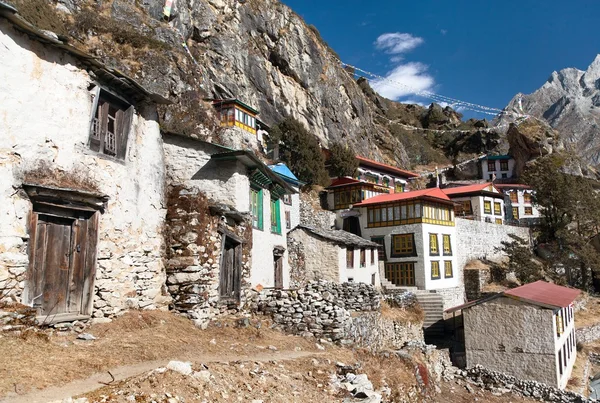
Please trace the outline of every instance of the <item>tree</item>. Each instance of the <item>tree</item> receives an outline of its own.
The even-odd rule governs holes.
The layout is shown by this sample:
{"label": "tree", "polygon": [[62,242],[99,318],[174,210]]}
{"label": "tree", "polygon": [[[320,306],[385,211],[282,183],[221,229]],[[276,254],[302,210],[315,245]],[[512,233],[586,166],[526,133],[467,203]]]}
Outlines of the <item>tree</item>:
{"label": "tree", "polygon": [[340,143],[336,142],[331,145],[330,149],[331,155],[329,160],[330,168],[330,173],[334,176],[341,177],[348,176],[353,177],[355,174],[359,164],[353,151],[347,145],[343,145]]}
{"label": "tree", "polygon": [[600,198],[597,193],[598,182],[568,172],[569,167],[578,162],[574,157],[564,154],[552,154],[538,159],[525,170],[521,179],[536,191],[534,201],[540,208],[542,219],[540,241],[548,244],[553,252],[553,260],[565,267],[567,277],[572,284],[585,289],[590,287],[590,270],[594,275],[595,288],[600,289],[600,255],[593,243],[600,231]]}
{"label": "tree", "polygon": [[280,148],[280,158],[299,179],[309,184],[327,185],[329,180],[327,172],[325,168],[325,159],[323,155],[317,138],[306,129],[302,124],[293,118],[289,117],[273,127],[270,133],[272,139]]}
{"label": "tree", "polygon": [[505,253],[508,258],[508,263],[507,272],[514,272],[518,280],[523,284],[538,280],[543,278],[543,265],[535,259],[528,242],[524,239],[512,234],[508,234],[512,241],[501,241],[502,247],[496,249]]}

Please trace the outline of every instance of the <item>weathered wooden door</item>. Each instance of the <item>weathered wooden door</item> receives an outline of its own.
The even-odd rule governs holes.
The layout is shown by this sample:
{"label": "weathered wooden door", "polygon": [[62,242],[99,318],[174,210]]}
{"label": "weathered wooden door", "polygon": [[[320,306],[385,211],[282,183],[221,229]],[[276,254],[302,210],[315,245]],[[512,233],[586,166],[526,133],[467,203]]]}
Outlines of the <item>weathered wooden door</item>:
{"label": "weathered wooden door", "polygon": [[282,256],[274,255],[274,287],[278,289],[282,289],[283,287],[283,258]]}
{"label": "weathered wooden door", "polygon": [[223,243],[221,262],[221,268],[219,285],[220,297],[222,300],[234,302],[239,302],[241,291],[241,252],[242,245],[231,238],[226,236]]}
{"label": "weathered wooden door", "polygon": [[46,212],[34,212],[32,216],[31,229],[29,288],[29,302],[38,310],[38,314],[45,323],[62,320],[69,320],[89,316],[92,305],[97,235],[97,216],[88,212],[78,213],[71,210],[53,209],[52,213],[58,212],[62,215]]}

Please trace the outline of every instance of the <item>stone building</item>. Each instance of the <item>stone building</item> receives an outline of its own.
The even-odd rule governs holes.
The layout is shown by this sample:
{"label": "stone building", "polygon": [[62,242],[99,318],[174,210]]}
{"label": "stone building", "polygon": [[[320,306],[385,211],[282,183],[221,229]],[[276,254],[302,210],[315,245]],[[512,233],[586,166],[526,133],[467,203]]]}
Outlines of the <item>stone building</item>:
{"label": "stone building", "polygon": [[466,364],[468,368],[480,365],[488,369],[506,373],[521,379],[537,381],[563,389],[567,385],[577,354],[574,323],[573,302],[581,291],[541,281],[537,281],[479,300],[449,309],[447,313],[462,311],[466,357]]}
{"label": "stone building", "polygon": [[[455,289],[460,288],[457,260],[456,236],[453,203],[444,192],[438,188],[380,195],[354,205],[354,209],[358,214],[362,236],[381,245],[380,259],[385,262],[385,279],[397,286],[408,289],[431,290]],[[458,300],[453,296],[445,305],[453,306]],[[461,291],[459,302],[464,301]]]}
{"label": "stone building", "polygon": [[283,196],[295,193],[294,189],[260,160],[251,151],[235,150],[196,139],[170,134],[164,134],[164,148],[168,187],[167,220],[167,270],[169,274],[167,283],[174,300],[174,307],[196,320],[203,321],[224,309],[237,309],[244,304],[249,288],[281,288],[289,286],[289,272],[286,230],[282,222],[283,212]]}
{"label": "stone building", "polygon": [[299,180],[284,163],[279,163],[274,165],[270,165],[269,168],[294,189],[296,193],[290,194],[285,194],[282,199],[283,201],[283,207],[285,227],[288,231],[294,228],[300,224],[300,203],[301,203],[299,191],[301,186],[305,185],[305,183]]}
{"label": "stone building", "polygon": [[0,216],[0,288],[7,298],[36,308],[38,315],[45,323],[108,316],[132,307],[148,309],[166,307],[170,299],[164,286],[165,272],[162,259],[164,216],[164,167],[161,137],[157,117],[156,104],[169,102],[160,96],[150,93],[132,79],[61,41],[54,35],[38,29],[21,18],[13,7],[0,2],[0,101],[3,123],[0,132],[0,203],[3,207]]}
{"label": "stone building", "polygon": [[498,180],[500,181],[508,179],[515,178],[515,159],[509,155],[501,155],[489,156],[490,155],[480,158],[481,168],[481,179],[491,181]]}
{"label": "stone building", "polygon": [[455,204],[454,210],[456,217],[481,221],[489,222],[497,224],[503,224],[505,215],[504,194],[497,189],[492,183],[483,183],[465,186],[449,187],[442,190]]}
{"label": "stone building", "polygon": [[535,192],[532,188],[527,185],[521,184],[496,184],[495,187],[501,191],[506,196],[505,200],[509,201],[506,206],[506,219],[511,222],[527,224],[534,224],[539,219],[540,215],[538,207],[533,203],[533,199]]}
{"label": "stone building", "polygon": [[288,244],[290,248],[291,286],[295,288],[301,287],[314,280],[324,280],[336,283],[357,282],[379,286],[378,244],[367,240],[348,232],[341,230],[330,230],[319,228],[313,228],[300,225],[288,233]]}

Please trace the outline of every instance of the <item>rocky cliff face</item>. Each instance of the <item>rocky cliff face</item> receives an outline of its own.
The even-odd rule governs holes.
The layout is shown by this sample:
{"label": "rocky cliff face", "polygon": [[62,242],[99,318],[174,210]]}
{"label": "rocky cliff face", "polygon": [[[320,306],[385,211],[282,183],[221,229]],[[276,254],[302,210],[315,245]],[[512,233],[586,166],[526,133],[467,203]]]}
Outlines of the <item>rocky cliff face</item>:
{"label": "rocky cliff face", "polygon": [[512,99],[507,107],[508,110],[531,115],[546,121],[550,126],[558,131],[560,140],[569,148],[584,159],[584,162],[594,166],[600,164],[600,109],[600,56],[599,54],[585,72],[571,67],[557,72],[553,72],[549,79],[537,90],[530,95],[518,94]]}
{"label": "rocky cliff face", "polygon": [[440,143],[439,136],[428,136],[423,132],[406,131],[392,125],[385,119],[396,119],[408,124],[425,128],[455,128],[474,127],[474,122],[462,122],[460,114],[435,105],[430,108],[400,104],[381,98],[371,90],[365,80],[357,82],[352,72],[341,67],[335,54],[321,38],[316,28],[308,25],[288,7],[275,0],[176,0],[169,22],[163,18],[164,0],[10,0],[27,20],[42,28],[56,32],[60,38],[91,53],[107,64],[121,70],[152,90],[174,101],[174,105],[161,109],[160,122],[163,130],[214,140],[214,117],[205,99],[235,97],[261,110],[259,119],[269,125],[276,124],[285,117],[292,116],[304,124],[327,146],[334,141],[342,141],[352,146],[357,154],[408,168],[412,164],[425,164],[429,162],[448,162],[445,146],[453,139],[447,138]]}

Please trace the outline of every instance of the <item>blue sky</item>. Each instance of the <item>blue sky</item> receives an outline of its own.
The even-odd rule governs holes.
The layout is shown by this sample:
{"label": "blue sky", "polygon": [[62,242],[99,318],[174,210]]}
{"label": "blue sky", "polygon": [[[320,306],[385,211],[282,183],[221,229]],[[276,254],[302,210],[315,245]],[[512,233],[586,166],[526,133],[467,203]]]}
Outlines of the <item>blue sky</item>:
{"label": "blue sky", "polygon": [[[473,0],[469,1],[415,0],[408,2],[393,0],[378,1],[340,0],[282,0],[309,23],[316,26],[323,37],[345,62],[414,87],[470,102],[502,109],[517,92],[529,93],[540,87],[553,71],[568,67],[576,67],[584,71],[600,51],[600,36],[597,31],[600,20],[600,0],[529,0],[513,1]],[[431,101],[406,93],[406,88],[381,82],[374,85],[384,95],[404,101],[415,100],[426,104]],[[463,110],[466,117],[482,115]]]}

